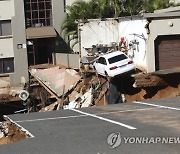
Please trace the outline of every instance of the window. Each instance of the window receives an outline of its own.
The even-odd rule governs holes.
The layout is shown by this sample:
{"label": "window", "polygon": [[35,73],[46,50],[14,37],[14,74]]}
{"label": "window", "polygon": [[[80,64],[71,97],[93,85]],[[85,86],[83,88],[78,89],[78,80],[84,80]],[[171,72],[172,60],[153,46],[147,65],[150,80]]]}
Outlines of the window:
{"label": "window", "polygon": [[12,35],[11,22],[10,20],[2,20],[4,21],[0,21],[0,36],[3,36]]}
{"label": "window", "polygon": [[36,27],[47,26],[51,26],[52,24],[52,4],[51,0],[24,0],[25,13],[26,21],[26,27]]}
{"label": "window", "polygon": [[105,58],[101,57],[100,57],[98,61],[98,63],[105,65],[107,65]]}
{"label": "window", "polygon": [[118,55],[114,57],[108,59],[109,63],[110,64],[115,63],[122,60],[127,59],[127,57],[123,54],[119,55]]}
{"label": "window", "polygon": [[13,73],[14,71],[14,58],[3,58],[5,59],[0,59],[0,74],[9,73]]}

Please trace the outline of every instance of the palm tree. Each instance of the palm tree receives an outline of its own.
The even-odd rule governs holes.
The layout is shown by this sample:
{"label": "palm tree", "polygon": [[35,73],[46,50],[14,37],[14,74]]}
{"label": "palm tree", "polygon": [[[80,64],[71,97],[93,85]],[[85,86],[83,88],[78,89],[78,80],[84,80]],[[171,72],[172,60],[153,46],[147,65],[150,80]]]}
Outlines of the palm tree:
{"label": "palm tree", "polygon": [[[88,2],[86,2],[82,0],[79,0],[74,2],[71,6],[67,6],[68,15],[67,16],[61,27],[61,31],[65,31],[65,36],[64,34],[65,40],[69,43],[73,40],[78,38],[78,23],[75,21],[80,20],[86,23],[87,19],[105,18],[110,18],[122,16],[130,16],[137,15],[143,11],[144,12],[152,12],[157,9],[159,9],[166,8],[170,6],[174,6],[174,4],[169,2],[169,0],[135,0],[137,1],[131,0],[92,0]],[[75,41],[72,46],[73,47],[77,42],[78,41]]]}
{"label": "palm tree", "polygon": [[[68,43],[74,39],[76,39],[78,38],[77,27],[77,20],[81,20],[85,22],[87,19],[106,18],[118,17],[120,8],[119,1],[117,0],[91,0],[90,2],[86,2],[82,0],[77,0],[79,1],[75,1],[71,6],[67,6],[67,8],[66,8],[68,13],[67,18],[63,23],[61,27],[61,32],[65,31],[65,36],[64,34],[65,41],[66,39]],[[72,45],[74,46],[77,41],[74,41],[76,42]]]}

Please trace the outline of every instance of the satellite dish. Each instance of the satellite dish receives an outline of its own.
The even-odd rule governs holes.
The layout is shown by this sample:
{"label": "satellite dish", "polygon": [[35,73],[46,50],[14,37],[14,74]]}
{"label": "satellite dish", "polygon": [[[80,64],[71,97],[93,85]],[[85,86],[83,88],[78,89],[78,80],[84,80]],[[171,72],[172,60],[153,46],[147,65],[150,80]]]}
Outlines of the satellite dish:
{"label": "satellite dish", "polygon": [[19,97],[21,100],[26,101],[27,100],[29,96],[29,92],[25,90],[22,90],[19,95]]}

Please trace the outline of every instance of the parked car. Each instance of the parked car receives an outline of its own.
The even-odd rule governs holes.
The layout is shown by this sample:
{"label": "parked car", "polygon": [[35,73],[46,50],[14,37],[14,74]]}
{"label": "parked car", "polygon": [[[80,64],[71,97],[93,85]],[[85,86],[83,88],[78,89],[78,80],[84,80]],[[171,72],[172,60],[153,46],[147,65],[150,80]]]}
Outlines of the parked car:
{"label": "parked car", "polygon": [[94,62],[93,66],[97,73],[103,76],[106,76],[113,77],[117,75],[123,74],[132,71],[134,71],[136,68],[134,63],[127,55],[120,51],[114,51],[109,53],[108,53],[101,56]]}

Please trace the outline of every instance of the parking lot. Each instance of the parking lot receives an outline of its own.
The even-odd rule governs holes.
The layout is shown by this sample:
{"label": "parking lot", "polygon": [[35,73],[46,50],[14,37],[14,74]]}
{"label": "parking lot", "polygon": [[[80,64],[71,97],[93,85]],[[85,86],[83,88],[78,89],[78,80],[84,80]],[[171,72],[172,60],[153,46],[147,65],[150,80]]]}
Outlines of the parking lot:
{"label": "parking lot", "polygon": [[[168,153],[179,153],[180,151],[179,141],[180,133],[180,97],[176,97],[176,98],[136,102],[113,105],[80,109],[66,110],[42,113],[35,113],[20,115],[13,115],[9,116],[12,120],[22,126],[32,134],[32,138],[6,145],[1,146],[0,153],[41,153],[60,153],[64,154],[79,153],[86,153],[90,154],[94,153],[98,154],[121,153]],[[108,135],[113,134],[111,133],[121,134],[121,143],[114,147],[107,141]],[[134,140],[138,138],[154,139],[158,138],[158,142],[150,140],[141,143]],[[164,138],[167,139],[177,138],[176,143],[170,140],[163,142],[159,140]],[[126,141],[129,137],[129,142]]]}

